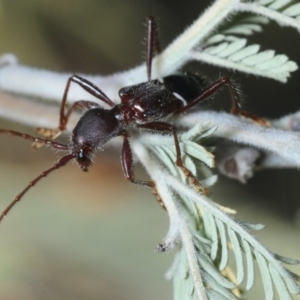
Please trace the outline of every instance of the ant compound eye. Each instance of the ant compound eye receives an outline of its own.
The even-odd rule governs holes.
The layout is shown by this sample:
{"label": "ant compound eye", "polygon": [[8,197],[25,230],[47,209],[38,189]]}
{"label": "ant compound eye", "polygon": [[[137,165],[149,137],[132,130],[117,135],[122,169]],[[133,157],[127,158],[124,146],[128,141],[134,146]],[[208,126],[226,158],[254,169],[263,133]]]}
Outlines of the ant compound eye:
{"label": "ant compound eye", "polygon": [[86,165],[90,165],[90,159],[88,155],[82,150],[84,149],[80,149],[77,155],[77,161],[81,166]]}
{"label": "ant compound eye", "polygon": [[89,156],[89,155],[86,154],[83,149],[80,149],[77,155],[76,159],[81,169],[86,172],[88,171],[88,168],[91,164],[91,160]]}
{"label": "ant compound eye", "polygon": [[78,162],[85,162],[89,159],[88,158],[85,154],[82,149],[80,149],[77,157]]}

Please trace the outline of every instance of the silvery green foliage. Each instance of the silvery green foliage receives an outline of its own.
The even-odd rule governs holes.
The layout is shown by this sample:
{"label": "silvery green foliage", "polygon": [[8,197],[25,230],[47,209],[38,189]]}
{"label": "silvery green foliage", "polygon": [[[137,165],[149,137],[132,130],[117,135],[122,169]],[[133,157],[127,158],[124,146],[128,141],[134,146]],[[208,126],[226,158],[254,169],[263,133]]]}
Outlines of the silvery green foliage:
{"label": "silvery green foliage", "polygon": [[248,45],[247,36],[263,31],[263,26],[268,23],[267,17],[248,15],[237,16],[222,26],[220,28],[217,34],[211,36],[202,43],[199,52],[194,52],[192,57],[201,59],[202,58],[213,61],[216,65],[225,66],[236,70],[240,70],[245,72],[272,78],[285,82],[289,76],[291,72],[297,70],[297,64],[294,62],[289,60],[287,56],[282,54],[276,54],[274,50],[260,50],[261,46],[257,44],[252,44]]}
{"label": "silvery green foliage", "polygon": [[[175,72],[189,61],[196,60],[221,67],[270,78],[284,82],[298,68],[296,63],[292,61],[283,53],[277,53],[274,49],[262,50],[260,48],[268,49],[268,45],[248,44],[247,37],[252,34],[255,38],[255,33],[261,32],[270,20],[276,21],[279,25],[292,27],[300,31],[299,8],[299,1],[280,0],[275,1],[263,0],[259,1],[225,0],[216,0],[211,6],[164,50],[161,54],[154,58],[152,68],[152,78],[164,77]],[[0,89],[26,96],[32,96],[40,98],[44,101],[52,100],[61,101],[61,94],[64,89],[66,80],[70,74],[62,74],[31,68],[16,64],[16,60],[10,56],[5,55],[0,58]],[[145,64],[127,71],[105,76],[84,76],[99,86],[105,86],[105,93],[113,99],[117,99],[116,93],[120,87],[135,84],[147,80]],[[86,100],[86,94],[80,89],[75,87],[70,90],[68,98],[71,103],[81,98]],[[27,84],[23,84],[25,79]]]}
{"label": "silvery green foliage", "polygon": [[[292,299],[292,294],[300,294],[300,289],[298,284],[299,276],[286,269],[282,263],[289,264],[298,264],[296,260],[285,258],[268,251],[252,234],[252,230],[259,230],[264,227],[259,224],[250,224],[237,221],[224,211],[226,209],[216,205],[205,196],[197,193],[188,185],[184,176],[175,165],[175,150],[157,140],[154,144],[150,145],[144,140],[142,145],[151,150],[156,155],[150,155],[153,166],[149,168],[147,161],[143,161],[147,156],[145,152],[141,155],[141,145],[135,148],[140,161],[146,166],[150,175],[156,179],[158,191],[165,204],[170,216],[170,228],[168,233],[161,244],[157,247],[157,251],[169,251],[177,245],[179,249],[172,267],[166,276],[174,282],[174,299],[240,299],[239,287],[243,282],[248,290],[253,287],[255,275],[254,264],[258,265],[265,291],[265,299],[272,300],[277,292],[279,299]],[[268,12],[265,16],[237,15],[219,26],[216,34],[210,35],[201,41],[189,54],[196,59],[285,82],[292,71],[297,70],[297,64],[289,60],[286,55],[276,54],[274,50],[268,50],[260,51],[260,45],[248,45],[245,37],[263,30],[263,26],[269,22],[268,15],[271,10],[272,19],[281,22],[280,13],[284,13],[289,18],[297,18],[299,14],[299,5],[291,1],[264,1],[264,3],[253,2],[240,4],[252,6],[256,9],[260,7]],[[196,175],[199,170],[208,174],[207,167],[213,166],[208,149],[196,147],[196,142],[202,142],[217,129],[207,127],[200,130],[198,135],[194,135],[190,132],[186,133],[188,140],[181,136],[181,146],[186,166]],[[230,252],[233,253],[236,263],[235,278],[229,275],[228,264]],[[160,179],[154,174],[160,169]],[[196,119],[190,118],[190,126],[194,123]],[[169,211],[169,197],[173,202]],[[161,166],[162,161],[165,165],[166,169]],[[192,148],[185,148],[187,144]],[[194,127],[191,131],[198,130]],[[195,168],[197,164],[201,168]],[[162,183],[164,187],[160,189]]]}
{"label": "silvery green foliage", "polygon": [[[300,6],[298,2],[281,0],[277,1],[263,0],[241,3],[242,10],[256,12],[262,15],[244,14],[238,14],[226,22],[222,23],[218,29],[216,34],[210,36],[202,41],[198,49],[192,51],[193,58],[211,63],[217,65],[249,73],[271,78],[285,82],[290,75],[290,72],[297,70],[297,64],[289,60],[287,56],[283,54],[278,54],[273,50],[260,50],[261,45],[255,44],[248,45],[247,36],[252,35],[263,30],[264,25],[269,24],[269,18],[271,18],[279,23],[290,22],[299,30]],[[298,21],[293,22],[294,18]]]}
{"label": "silvery green foliage", "polygon": [[[176,157],[172,137],[162,137],[158,135],[146,134],[142,139],[134,141],[133,148],[138,158],[145,165],[152,178],[156,178],[157,189],[166,207],[170,217],[170,228],[168,234],[157,247],[157,252],[164,252],[172,250],[177,246],[178,252],[172,267],[167,274],[167,278],[172,279],[174,286],[174,299],[213,299],[238,299],[240,283],[244,283],[247,291],[253,287],[255,275],[254,264],[258,265],[265,291],[265,299],[274,299],[276,290],[280,300],[292,299],[291,294],[300,294],[300,289],[297,281],[299,277],[286,269],[281,263],[297,265],[298,261],[277,255],[266,249],[252,234],[252,230],[261,230],[264,226],[260,224],[251,224],[234,220],[226,208],[217,205],[204,195],[194,191],[193,187],[188,185],[185,177],[175,165]],[[215,176],[210,173],[209,168],[213,167],[213,162],[210,147],[204,147],[217,129],[206,124],[197,124],[187,132],[180,136],[180,144],[185,163],[195,175],[199,176],[199,172],[208,176],[208,181],[201,181],[208,187],[215,182]],[[228,266],[230,252],[234,256],[236,263],[235,277],[230,276],[231,272]]]}

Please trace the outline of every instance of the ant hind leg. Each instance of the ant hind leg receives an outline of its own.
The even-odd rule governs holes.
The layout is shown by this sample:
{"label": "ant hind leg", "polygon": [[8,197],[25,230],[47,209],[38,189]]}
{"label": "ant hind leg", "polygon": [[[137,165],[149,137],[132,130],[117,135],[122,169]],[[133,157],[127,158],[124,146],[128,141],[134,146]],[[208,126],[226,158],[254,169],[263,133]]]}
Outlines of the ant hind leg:
{"label": "ant hind leg", "polygon": [[227,85],[229,89],[232,101],[230,113],[243,116],[251,119],[258,124],[263,125],[269,126],[269,123],[265,120],[257,116],[242,109],[240,101],[237,90],[232,82],[229,77],[225,76],[209,85],[198,97],[197,97],[192,101],[187,104],[187,105],[180,108],[174,113],[177,114],[185,112],[202,101],[206,99],[220,90],[223,86]]}

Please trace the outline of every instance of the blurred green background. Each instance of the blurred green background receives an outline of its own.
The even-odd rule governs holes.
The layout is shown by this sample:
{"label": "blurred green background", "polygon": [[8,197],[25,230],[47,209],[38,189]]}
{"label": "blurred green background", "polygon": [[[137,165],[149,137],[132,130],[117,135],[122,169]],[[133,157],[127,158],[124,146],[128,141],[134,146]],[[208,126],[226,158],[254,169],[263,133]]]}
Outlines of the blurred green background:
{"label": "blurred green background", "polygon": [[[125,180],[120,166],[119,151],[105,151],[98,154],[94,165],[86,175],[74,163],[53,173],[34,187],[14,209],[0,226],[0,299],[10,300],[61,299],[105,299],[109,300],[130,299],[172,299],[172,285],[164,279],[164,273],[171,265],[173,254],[155,254],[153,249],[168,230],[168,217],[156,202],[149,190],[134,186]],[[162,46],[166,45],[197,17],[211,1],[138,1],[65,0],[61,1],[31,0],[0,0],[0,53],[11,52],[18,56],[22,64],[70,73],[107,74],[133,67],[144,60],[145,17],[151,14],[157,18]],[[274,170],[259,172],[246,186],[223,177],[212,190],[213,200],[238,210],[238,218],[245,221],[267,224],[267,229],[257,234],[265,245],[273,251],[292,258],[300,258],[300,214],[299,209],[300,175],[298,170]],[[0,140],[0,205],[4,208],[27,183],[54,162],[60,156],[47,148],[33,152],[26,141],[3,136]],[[299,72],[295,72],[287,85],[275,83],[270,80],[235,74],[245,94],[247,109],[263,116],[274,118],[298,110],[300,106]],[[255,41],[262,41],[267,48],[275,48],[299,62],[300,37],[296,32],[270,24],[266,35],[258,34]],[[216,78],[221,70],[196,63],[188,67]],[[0,126],[32,133],[33,129],[2,120]],[[262,290],[260,286],[246,296],[252,300]],[[147,177],[138,167],[136,173],[137,178]],[[292,267],[292,271],[300,273],[300,266]],[[275,27],[277,36],[273,35]],[[220,104],[214,101],[214,106]]]}

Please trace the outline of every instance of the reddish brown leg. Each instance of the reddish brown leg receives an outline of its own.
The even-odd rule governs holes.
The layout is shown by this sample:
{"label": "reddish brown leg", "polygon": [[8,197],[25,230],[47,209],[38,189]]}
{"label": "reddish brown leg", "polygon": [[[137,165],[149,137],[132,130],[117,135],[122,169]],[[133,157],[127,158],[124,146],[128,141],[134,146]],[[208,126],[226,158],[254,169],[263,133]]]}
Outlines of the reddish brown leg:
{"label": "reddish brown leg", "polygon": [[[38,127],[35,131],[39,134],[49,139],[54,139],[58,137],[66,128],[66,126],[70,116],[74,109],[78,107],[90,109],[94,108],[99,107],[99,104],[94,102],[82,100],[74,102],[72,105],[64,116],[63,123],[60,122],[59,127],[56,129],[42,128]],[[32,146],[33,150],[34,149],[38,148],[43,145],[38,143],[33,143]]]}
{"label": "reddish brown leg", "polygon": [[201,192],[205,194],[207,194],[207,190],[201,185],[193,174],[184,165],[181,156],[181,152],[178,138],[176,128],[175,126],[164,122],[151,122],[144,124],[138,125],[139,128],[149,129],[157,131],[165,131],[172,132],[174,137],[174,141],[176,152],[176,164],[183,172],[189,181],[190,184],[193,185],[197,192]]}
{"label": "reddish brown leg", "polygon": [[176,113],[182,113],[188,110],[192,107],[204,100],[215,93],[226,84],[228,85],[232,98],[232,102],[231,113],[236,114],[240,114],[242,111],[239,98],[235,88],[234,87],[229,78],[225,76],[225,77],[222,78],[213,83],[209,86],[195,99],[189,103],[185,106],[177,110]]}
{"label": "reddish brown leg", "polygon": [[[133,177],[133,162],[131,150],[130,145],[128,139],[128,135],[127,132],[124,136],[124,140],[122,152],[122,165],[124,173],[127,179],[134,183],[143,185],[151,187],[152,192],[160,205],[165,209],[166,209],[162,200],[157,190],[153,181],[147,181],[135,180]],[[149,82],[151,79],[152,67],[153,51],[156,55],[160,53],[160,46],[157,34],[157,29],[155,19],[152,17],[148,17],[147,22],[148,20],[147,33],[147,46],[146,51],[147,57],[146,56],[147,77]]]}
{"label": "reddish brown leg", "polygon": [[65,115],[66,123],[67,124],[69,118],[74,109],[78,107],[82,108],[91,109],[96,108],[101,106],[97,103],[90,101],[83,100],[79,100],[72,104],[72,106],[70,107]]}
{"label": "reddish brown leg", "polygon": [[[69,113],[65,113],[67,98],[70,86],[72,82],[76,83],[86,91],[100,100],[112,107],[116,105],[107,97],[103,91],[102,91],[92,83],[89,81],[77,75],[73,75],[68,79],[65,90],[63,96],[60,109],[60,119],[59,128],[60,130],[64,130],[66,126],[67,120],[67,116],[69,116],[71,112]],[[90,103],[92,102],[86,101]],[[81,106],[83,105],[81,102]]]}
{"label": "reddish brown leg", "polygon": [[[106,94],[93,84],[87,80],[77,75],[73,75],[68,79],[63,96],[60,108],[60,116],[58,128],[54,129],[42,128],[36,128],[36,132],[50,139],[54,139],[60,135],[62,131],[66,130],[67,123],[71,114],[75,108],[79,106],[87,108],[98,107],[97,103],[89,101],[85,101],[83,100],[75,102],[66,113],[66,105],[68,93],[72,82],[76,83],[86,91],[100,100],[112,107],[116,105],[106,96]],[[40,146],[34,144],[33,148]]]}
{"label": "reddish brown leg", "polygon": [[155,182],[153,181],[149,181],[137,180],[134,178],[134,174],[133,159],[129,141],[127,132],[124,133],[124,138],[121,157],[121,161],[124,174],[127,179],[133,183],[149,187],[151,188],[152,192],[160,205],[165,209],[166,209],[162,200],[155,186]]}
{"label": "reddish brown leg", "polygon": [[153,181],[148,181],[138,180],[134,179],[134,175],[133,160],[131,148],[130,146],[127,131],[124,135],[123,147],[122,148],[121,160],[123,171],[126,178],[133,183],[153,188],[155,185]]}
{"label": "reddish brown leg", "polygon": [[199,103],[215,93],[221,88],[225,85],[228,85],[232,100],[232,104],[230,112],[233,114],[238,114],[252,119],[256,122],[262,125],[268,125],[268,122],[246,111],[242,110],[239,97],[237,92],[229,77],[225,76],[213,83],[208,87],[195,99],[189,103],[185,106],[177,110],[175,113],[182,113],[188,110],[195,105]]}

